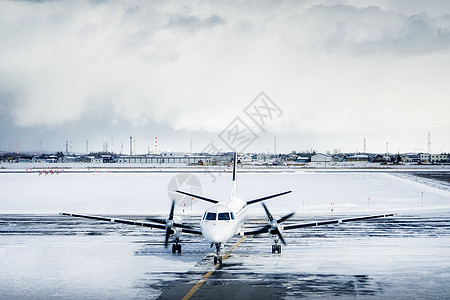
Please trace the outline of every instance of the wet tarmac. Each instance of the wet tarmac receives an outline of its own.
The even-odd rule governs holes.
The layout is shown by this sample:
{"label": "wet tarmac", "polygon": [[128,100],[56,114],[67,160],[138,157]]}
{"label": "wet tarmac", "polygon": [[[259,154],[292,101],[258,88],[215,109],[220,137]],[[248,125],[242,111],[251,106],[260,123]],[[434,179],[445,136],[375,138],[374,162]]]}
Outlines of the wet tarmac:
{"label": "wet tarmac", "polygon": [[[402,215],[392,218],[308,228],[284,233],[288,244],[280,254],[271,254],[271,240],[265,235],[247,238],[204,283],[193,295],[191,299],[285,299],[312,298],[367,299],[390,298],[443,299],[450,297],[450,223],[448,211],[443,213]],[[202,237],[183,235],[183,254],[174,254],[163,246],[164,235],[161,231],[106,222],[102,222],[50,215],[0,215],[0,299],[79,299],[83,298],[110,299],[182,299],[213,266],[213,251]],[[289,221],[295,223],[326,219],[330,217],[310,217],[302,215]],[[252,227],[266,222],[256,217],[251,220]],[[119,216],[123,218],[146,219],[142,216]],[[224,250],[228,249],[240,238],[235,238]],[[190,219],[186,221],[195,225],[195,219]]]}

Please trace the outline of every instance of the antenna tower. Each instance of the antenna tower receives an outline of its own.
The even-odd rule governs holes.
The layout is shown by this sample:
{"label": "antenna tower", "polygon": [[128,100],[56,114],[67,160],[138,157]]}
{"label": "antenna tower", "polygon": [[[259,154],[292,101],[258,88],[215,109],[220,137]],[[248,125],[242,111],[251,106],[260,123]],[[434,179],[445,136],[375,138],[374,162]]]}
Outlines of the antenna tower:
{"label": "antenna tower", "polygon": [[431,133],[428,133],[428,153],[431,154]]}
{"label": "antenna tower", "polygon": [[130,154],[131,157],[132,153],[133,148],[132,150],[133,139],[131,135],[130,138],[130,148],[129,146]]}
{"label": "antenna tower", "polygon": [[277,139],[278,138],[274,137],[274,155],[278,154],[277,153]]}

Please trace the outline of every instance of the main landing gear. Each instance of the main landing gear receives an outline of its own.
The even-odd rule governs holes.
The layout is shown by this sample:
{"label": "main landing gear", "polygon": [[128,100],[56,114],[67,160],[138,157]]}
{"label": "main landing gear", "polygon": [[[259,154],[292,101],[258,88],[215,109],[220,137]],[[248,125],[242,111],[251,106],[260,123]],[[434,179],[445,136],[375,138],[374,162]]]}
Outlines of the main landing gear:
{"label": "main landing gear", "polygon": [[219,264],[221,266],[222,266],[223,260],[221,255],[220,254],[221,244],[219,243],[214,245],[216,246],[216,255],[214,257],[214,265]]}
{"label": "main landing gear", "polygon": [[176,243],[172,245],[172,253],[174,253],[179,252],[177,253],[181,254],[181,244],[179,244],[179,238],[176,238],[175,242]]}
{"label": "main landing gear", "polygon": [[274,241],[274,245],[272,245],[272,253],[279,253],[280,255],[281,251],[281,245],[279,244],[279,240],[277,236],[275,235],[276,236],[272,236],[272,237]]}

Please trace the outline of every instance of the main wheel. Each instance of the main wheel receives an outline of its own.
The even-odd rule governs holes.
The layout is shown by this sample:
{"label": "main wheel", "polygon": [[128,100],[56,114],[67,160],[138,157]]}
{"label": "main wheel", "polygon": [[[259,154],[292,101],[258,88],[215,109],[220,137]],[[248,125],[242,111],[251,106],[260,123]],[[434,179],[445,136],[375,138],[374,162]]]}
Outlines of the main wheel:
{"label": "main wheel", "polygon": [[218,260],[217,257],[214,257],[214,265],[216,265]]}
{"label": "main wheel", "polygon": [[275,253],[276,249],[276,246],[274,245],[272,245],[272,253]]}
{"label": "main wheel", "polygon": [[280,253],[281,253],[281,245],[278,245],[277,248],[277,252]]}
{"label": "main wheel", "polygon": [[223,260],[222,262],[222,257],[219,257],[218,260],[219,265],[222,266]]}
{"label": "main wheel", "polygon": [[173,244],[172,247],[172,253],[176,253],[177,249],[177,248],[175,244]]}
{"label": "main wheel", "polygon": [[181,244],[178,244],[177,246],[177,250],[180,255],[181,253]]}

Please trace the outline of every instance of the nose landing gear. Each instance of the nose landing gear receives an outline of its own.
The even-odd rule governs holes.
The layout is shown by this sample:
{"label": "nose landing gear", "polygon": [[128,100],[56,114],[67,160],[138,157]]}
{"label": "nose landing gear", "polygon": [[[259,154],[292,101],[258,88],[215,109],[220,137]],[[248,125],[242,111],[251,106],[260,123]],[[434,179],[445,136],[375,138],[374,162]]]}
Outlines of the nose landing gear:
{"label": "nose landing gear", "polygon": [[220,254],[221,244],[219,243],[214,245],[216,246],[216,255],[214,257],[214,265],[219,264],[221,266],[222,266],[223,260],[222,256]]}

